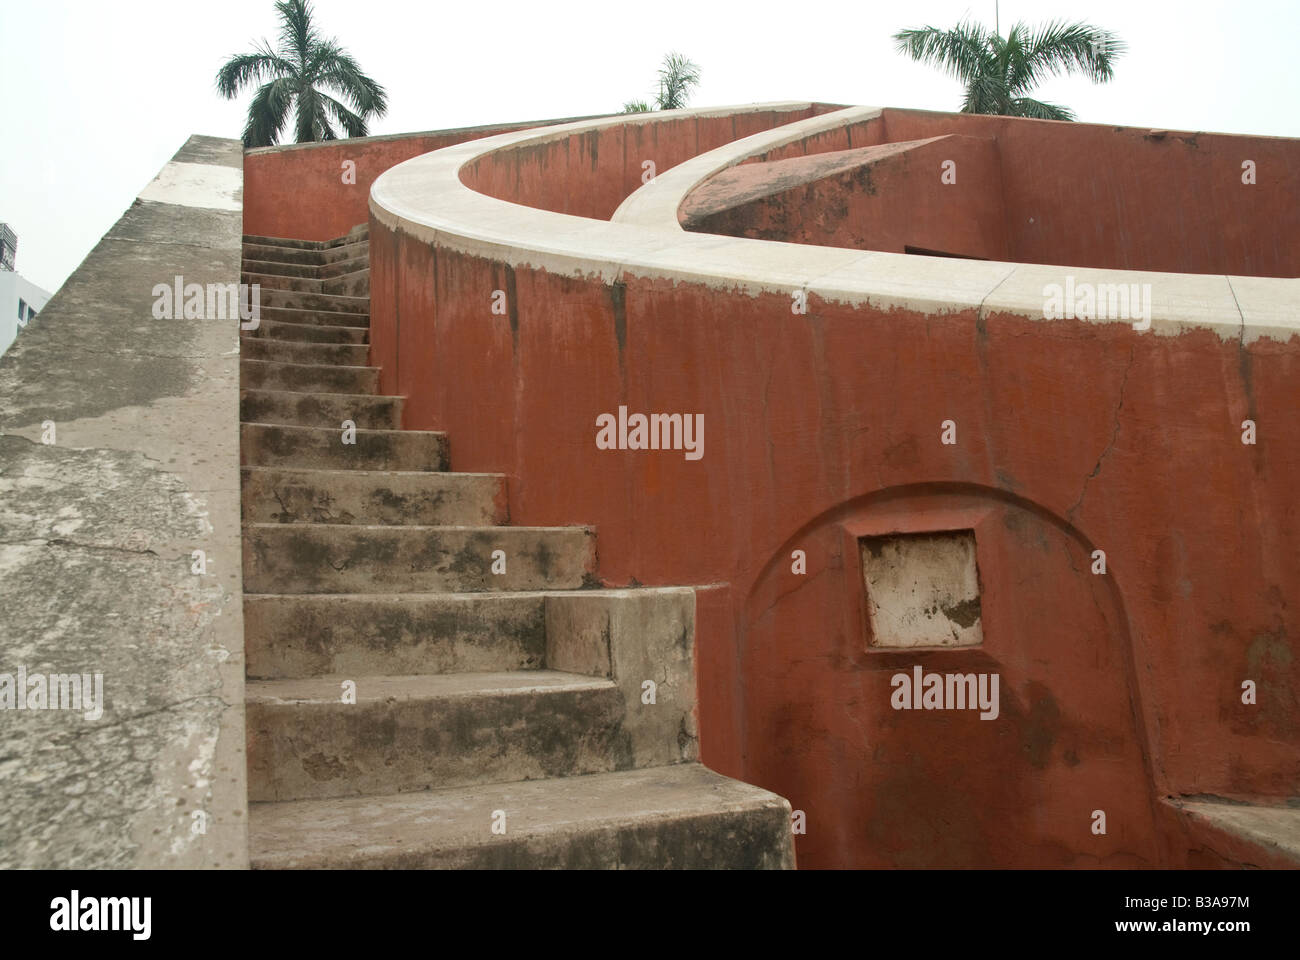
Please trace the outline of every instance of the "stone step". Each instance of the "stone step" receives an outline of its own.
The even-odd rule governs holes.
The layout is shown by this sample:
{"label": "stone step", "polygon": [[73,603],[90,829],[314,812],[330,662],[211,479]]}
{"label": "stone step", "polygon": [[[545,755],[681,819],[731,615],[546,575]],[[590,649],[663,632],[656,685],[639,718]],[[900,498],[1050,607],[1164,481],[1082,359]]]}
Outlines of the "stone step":
{"label": "stone step", "polygon": [[[273,288],[260,289],[260,302],[265,317],[267,308],[291,309],[322,312],[361,314],[366,316],[368,323],[369,307],[369,298],[332,295],[332,294],[299,292]],[[272,315],[270,319],[291,319]]]}
{"label": "stone step", "polygon": [[404,397],[361,394],[315,393],[266,390],[242,390],[240,396],[240,418],[243,422],[327,427],[340,426],[345,419],[352,419],[360,429],[400,430]]}
{"label": "stone step", "polygon": [[[295,341],[366,344],[369,339],[369,326],[349,326],[286,322],[267,319],[267,310],[265,309],[256,329],[244,332],[241,336]],[[368,322],[368,318],[357,315],[347,315],[359,321]],[[298,311],[278,311],[278,315],[292,315]]]}
{"label": "stone step", "polygon": [[367,271],[369,266],[368,255],[363,255],[352,258],[334,260],[317,267],[315,275],[322,279],[337,277],[359,271]]}
{"label": "stone step", "polygon": [[379,368],[330,364],[302,364],[246,359],[241,361],[241,388],[246,389],[283,390],[324,393],[377,394]]}
{"label": "stone step", "polygon": [[243,256],[246,261],[256,261],[264,263],[297,264],[309,266],[321,266],[341,261],[368,258],[368,240],[362,239],[334,247],[308,249],[249,243],[243,246]]}
{"label": "stone step", "polygon": [[274,260],[268,261],[250,259],[246,249],[241,265],[241,269],[244,274],[263,275],[261,274],[291,277],[300,277],[316,279],[320,278],[319,271],[323,268],[318,264],[307,264]]}
{"label": "stone step", "polygon": [[[793,869],[794,863],[789,804],[775,794],[717,774],[694,762],[667,767],[372,797],[249,805],[249,847],[253,869],[383,868],[402,869]],[[505,833],[491,832],[503,810]]]}
{"label": "stone step", "polygon": [[266,467],[244,467],[242,478],[243,518],[245,522],[301,522],[376,525],[463,526],[502,524],[506,513],[503,475],[358,470],[354,469],[331,470]]}
{"label": "stone step", "polygon": [[244,359],[249,359],[309,364],[356,366],[365,366],[369,359],[369,346],[365,344],[322,343],[253,337],[244,339],[241,345],[240,357]]}
{"label": "stone step", "polygon": [[368,239],[353,241],[334,247],[321,250],[319,254],[321,265],[344,261],[358,259],[364,259],[368,262]]}
{"label": "stone step", "polygon": [[346,234],[340,237],[334,238],[323,242],[323,248],[328,249],[343,246],[360,241],[368,240],[368,222],[356,225]]}
{"label": "stone step", "polygon": [[370,274],[368,268],[344,274],[322,279],[321,284],[322,292],[329,294],[363,297],[368,297],[370,288]]}
{"label": "stone step", "polygon": [[[610,679],[546,670],[418,676],[365,676],[253,681],[245,683],[249,802],[386,794],[487,783],[579,775],[630,767],[631,752],[623,726],[624,695]],[[355,684],[355,703],[341,702],[346,679]]]}
{"label": "stone step", "polygon": [[434,431],[356,429],[354,443],[342,443],[343,432],[340,428],[254,423],[241,423],[241,466],[271,466],[341,470],[402,471],[446,471],[448,464],[447,434]]}
{"label": "stone step", "polygon": [[322,263],[325,251],[314,248],[310,249],[286,247],[256,243],[244,243],[242,250],[242,255],[245,261],[269,262],[315,266]]}
{"label": "stone step", "polygon": [[440,674],[538,669],[545,665],[547,640],[545,593],[440,593],[434,594],[244,595],[246,674],[251,679],[274,679],[331,675]]}
{"label": "stone step", "polygon": [[326,244],[320,241],[305,240],[290,238],[281,238],[256,235],[243,235],[241,242],[245,245],[271,246],[283,248],[307,250],[320,250]]}
{"label": "stone step", "polygon": [[323,326],[341,326],[369,330],[369,315],[351,312],[262,306],[260,313],[262,321],[293,323],[300,326],[312,325]]}
{"label": "stone step", "polygon": [[261,302],[266,303],[266,292],[273,290],[308,293],[319,293],[323,291],[321,279],[282,275],[273,273],[254,273],[243,271],[241,275],[241,282],[248,285],[256,285],[260,288]]}
{"label": "stone step", "polygon": [[[244,589],[248,593],[364,593],[461,592],[577,589],[594,581],[595,553],[593,530],[583,527],[461,526],[384,526],[368,525],[249,523],[244,527],[243,546]],[[506,573],[493,574],[493,551],[504,551]]]}
{"label": "stone step", "polygon": [[[638,698],[647,669],[662,682],[654,718],[662,727],[645,729],[638,739],[645,766],[696,759],[693,723],[684,731],[679,722],[694,702],[692,658],[695,592],[686,588],[633,588],[460,593],[346,594],[246,594],[244,600],[247,676],[255,680],[342,675],[414,675],[549,668],[615,678]],[[671,742],[664,751],[660,734],[671,731]]]}
{"label": "stone step", "polygon": [[1198,841],[1211,849],[1237,848],[1250,863],[1259,868],[1300,869],[1300,807],[1286,805],[1283,798],[1272,798],[1268,804],[1234,801],[1199,801],[1180,799],[1165,800],[1191,826]]}

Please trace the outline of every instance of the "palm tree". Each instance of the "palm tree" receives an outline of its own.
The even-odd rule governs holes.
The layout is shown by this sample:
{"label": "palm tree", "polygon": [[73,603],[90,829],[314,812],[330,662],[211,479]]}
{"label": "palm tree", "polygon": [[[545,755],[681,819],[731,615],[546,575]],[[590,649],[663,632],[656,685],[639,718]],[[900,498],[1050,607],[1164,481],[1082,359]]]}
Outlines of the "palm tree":
{"label": "palm tree", "polygon": [[676,52],[667,54],[659,71],[660,83],[656,101],[657,109],[665,110],[686,108],[689,99],[700,80],[700,68],[695,63]]}
{"label": "palm tree", "polygon": [[[242,141],[247,148],[277,144],[292,109],[295,113],[294,133],[297,143],[340,139],[335,124],[347,138],[367,136],[367,118],[383,116],[387,109],[387,96],[384,88],[362,72],[355,60],[332,39],[322,38],[312,21],[312,8],[309,0],[278,0],[275,5],[281,24],[278,48],[273,49],[266,40],[254,45],[254,52],[232,56],[216,74],[217,91],[226,99],[234,99],[243,88],[259,84],[250,104]],[[331,90],[346,103],[324,91]]]}
{"label": "palm tree", "polygon": [[695,88],[699,84],[701,71],[698,65],[680,54],[674,52],[666,55],[659,71],[659,89],[656,95],[653,108],[643,100],[632,100],[624,103],[623,113],[645,112],[652,109],[665,110],[685,108]]}
{"label": "palm tree", "polygon": [[974,23],[964,22],[947,32],[934,27],[901,31],[893,36],[898,50],[917,61],[939,67],[962,82],[966,91],[960,112],[1014,116],[1067,121],[1076,118],[1070,109],[1034,99],[1027,95],[1048,76],[1081,73],[1099,84],[1113,78],[1113,63],[1127,48],[1113,33],[1087,24],[1053,21],[1035,31],[1018,21],[1005,38]]}

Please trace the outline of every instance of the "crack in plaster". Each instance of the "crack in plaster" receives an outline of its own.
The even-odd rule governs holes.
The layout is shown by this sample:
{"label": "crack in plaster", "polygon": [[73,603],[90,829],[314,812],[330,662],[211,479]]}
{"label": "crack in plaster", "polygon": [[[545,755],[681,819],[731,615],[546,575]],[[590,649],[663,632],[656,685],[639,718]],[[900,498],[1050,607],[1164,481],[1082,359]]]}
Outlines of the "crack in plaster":
{"label": "crack in plaster", "polygon": [[1113,416],[1113,427],[1111,436],[1109,441],[1099,456],[1092,471],[1085,477],[1081,491],[1075,503],[1067,512],[1066,517],[1073,523],[1075,515],[1080,508],[1086,495],[1089,482],[1098,475],[1106,458],[1114,448],[1119,433],[1121,429],[1120,416],[1124,406],[1127,384],[1133,367],[1135,363],[1135,345],[1130,350],[1130,355],[1120,387],[1117,407]]}

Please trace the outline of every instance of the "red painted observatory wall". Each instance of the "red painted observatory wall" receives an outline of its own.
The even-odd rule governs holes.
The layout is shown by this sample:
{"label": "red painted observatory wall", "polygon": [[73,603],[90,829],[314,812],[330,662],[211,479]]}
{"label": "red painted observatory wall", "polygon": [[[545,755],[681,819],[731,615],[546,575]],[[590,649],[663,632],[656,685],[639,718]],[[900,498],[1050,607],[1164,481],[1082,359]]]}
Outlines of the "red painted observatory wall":
{"label": "red painted observatory wall", "polygon": [[[1099,866],[1268,864],[1267,855],[1197,834],[1161,798],[1206,795],[1281,803],[1297,794],[1300,768],[1300,604],[1300,512],[1294,491],[1300,465],[1300,353],[1295,342],[1223,340],[1205,329],[1161,337],[1113,324],[871,309],[811,299],[807,316],[791,316],[790,299],[625,274],[611,286],[432,248],[371,221],[373,363],[383,366],[382,392],[407,395],[406,426],[449,431],[456,470],[508,472],[511,520],[522,524],[594,524],[607,583],[700,584],[696,636],[703,757],[711,767],[782,793],[808,815],[807,835],[796,837],[801,866]],[[897,653],[866,649],[856,537],[879,531],[977,529],[985,638],[983,648]],[[1176,200],[1196,201],[1205,220],[1223,213],[1213,195],[1189,197],[1170,172],[1193,168],[1159,164],[1122,170],[1094,187],[1158,233],[1009,226],[1013,254],[1032,246],[1081,263],[1134,259],[1189,272],[1260,253],[1237,231],[1214,243],[1183,230]],[[639,182],[638,155],[615,133],[490,156],[465,178],[500,196],[601,217]],[[1059,141],[1034,126],[997,134],[1026,177],[1003,187],[1021,213],[1104,159],[1128,164],[1131,135],[1066,125]],[[1003,712],[991,722],[963,712],[901,713],[889,709],[890,675],[918,663],[937,672],[1000,672]],[[595,418],[624,404],[632,411],[704,414],[705,456],[597,450]],[[662,136],[673,159],[737,134],[699,120],[694,142]],[[1295,166],[1296,145],[1251,140],[1253,153]],[[939,121],[903,115],[906,136],[933,136]],[[1151,148],[1170,158],[1197,149],[1171,136]],[[494,317],[486,307],[494,290],[508,291],[510,316]],[[1274,258],[1253,266],[1295,272],[1281,238]],[[1240,423],[1249,416],[1259,423],[1259,444],[1242,445]],[[1240,704],[1242,680],[1259,684],[1258,706]],[[791,574],[791,550],[807,551],[807,575]],[[957,421],[958,444],[940,444],[942,421]],[[1092,550],[1106,550],[1108,574],[1090,573]],[[1108,834],[1092,835],[1090,813],[1106,810]],[[1111,196],[1127,175],[1144,185]],[[1101,151],[1089,159],[1075,136]],[[1226,168],[1236,154],[1213,149]]]}
{"label": "red painted observatory wall", "polygon": [[[382,172],[403,161],[446,146],[501,133],[565,121],[559,120],[483,126],[431,132],[257,149],[245,152],[243,230],[246,235],[322,240],[343,236],[353,227],[368,220],[368,197],[373,182]],[[355,183],[344,183],[344,160],[355,162]]]}
{"label": "red painted observatory wall", "polygon": [[[1118,269],[1276,277],[1300,277],[1300,158],[1294,140],[1111,127],[1098,125],[886,109],[878,120],[850,129],[852,135],[837,143],[793,144],[758,159],[777,160],[879,143],[903,143],[948,135],[949,140],[904,151],[872,166],[870,175],[811,182],[710,218],[696,229],[730,235],[898,252],[909,246],[986,259]],[[955,183],[941,184],[941,163],[953,160]],[[1243,162],[1253,161],[1255,184],[1243,183]]]}

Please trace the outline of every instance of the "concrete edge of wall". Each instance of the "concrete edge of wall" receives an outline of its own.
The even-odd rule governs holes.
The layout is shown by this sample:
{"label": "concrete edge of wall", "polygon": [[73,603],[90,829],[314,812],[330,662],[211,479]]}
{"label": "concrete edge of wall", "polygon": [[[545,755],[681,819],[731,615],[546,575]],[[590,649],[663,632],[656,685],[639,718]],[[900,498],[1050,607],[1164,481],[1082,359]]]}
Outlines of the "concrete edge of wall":
{"label": "concrete edge of wall", "polygon": [[278,145],[244,149],[245,156],[257,156],[353,145],[365,145],[388,142],[395,142],[430,137],[516,129],[522,126],[541,127],[606,118],[620,114],[596,114],[564,118],[555,118],[531,121],[505,122],[392,134]]}
{"label": "concrete edge of wall", "polygon": [[[26,709],[0,713],[0,866],[78,868],[247,867],[239,448],[239,317],[205,318],[213,285],[236,285],[241,277],[242,149],[238,141],[192,136],[105,235],[0,363],[0,576],[5,582],[0,707],[17,706],[4,675],[26,674]],[[202,291],[195,311],[172,299],[177,286]],[[51,674],[86,678],[84,691],[48,681]]]}
{"label": "concrete edge of wall", "polygon": [[[460,170],[492,153],[531,146],[624,123],[653,124],[689,116],[710,117],[797,104],[762,105],[626,115],[498,135],[428,153],[393,167],[374,181],[370,197],[371,214],[385,226],[453,250],[576,277],[598,277],[607,283],[626,275],[788,297],[798,290],[828,301],[928,314],[973,311],[981,318],[1000,313],[1050,323],[1044,316],[1046,292],[1052,285],[1134,285],[1149,300],[1149,332],[1174,336],[1192,329],[1208,329],[1224,340],[1288,339],[1300,333],[1300,320],[1289,307],[1300,294],[1300,280],[1132,271],[946,259],[696,234],[624,220],[602,221],[534,209],[480,194],[461,183]],[[729,166],[773,145],[758,148],[753,138],[745,138],[701,155],[677,178],[666,172],[637,193],[668,183],[674,194],[656,200],[654,210],[675,212],[701,171]],[[790,140],[862,118],[850,107],[800,121]],[[1094,323],[1143,323],[1146,319],[1096,319]]]}

